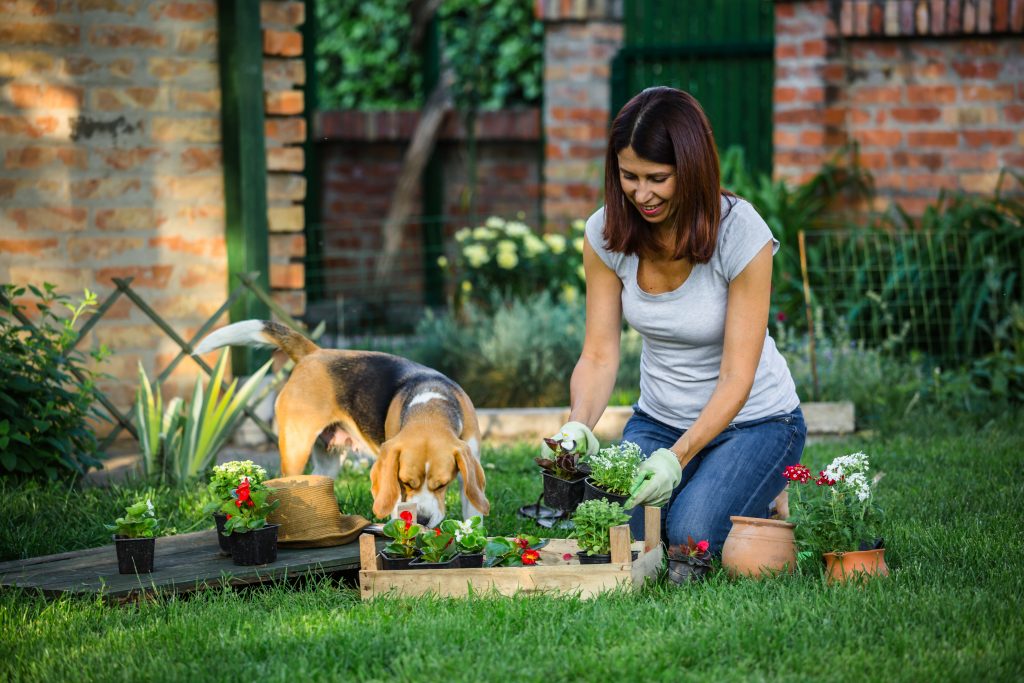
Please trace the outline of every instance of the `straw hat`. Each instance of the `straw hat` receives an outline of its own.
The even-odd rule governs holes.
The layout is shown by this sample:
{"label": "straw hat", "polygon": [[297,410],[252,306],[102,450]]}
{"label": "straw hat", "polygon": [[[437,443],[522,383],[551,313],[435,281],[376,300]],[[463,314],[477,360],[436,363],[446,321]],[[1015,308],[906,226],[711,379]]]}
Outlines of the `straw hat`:
{"label": "straw hat", "polygon": [[370,524],[369,520],[357,515],[342,515],[339,510],[338,503],[334,493],[334,480],[326,476],[310,475],[300,475],[267,480],[265,485],[276,490],[268,498],[280,500],[280,505],[268,518],[268,523],[280,525],[278,532],[278,543],[285,547],[306,548],[342,545],[354,541],[362,529]]}

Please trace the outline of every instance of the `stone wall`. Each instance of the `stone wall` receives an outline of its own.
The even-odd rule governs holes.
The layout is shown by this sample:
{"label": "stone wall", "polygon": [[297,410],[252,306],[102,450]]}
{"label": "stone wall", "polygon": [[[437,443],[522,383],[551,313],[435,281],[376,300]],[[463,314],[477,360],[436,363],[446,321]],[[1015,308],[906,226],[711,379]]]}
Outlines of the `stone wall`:
{"label": "stone wall", "polygon": [[[894,201],[914,215],[933,202],[942,189],[991,194],[995,190],[1001,169],[1024,170],[1024,3],[999,0],[939,0],[931,2],[830,2],[826,0],[776,0],[774,153],[775,175],[793,181],[805,180],[842,146],[853,141],[859,146],[861,163],[875,175],[879,209]],[[1015,187],[1012,180],[1003,187]]]}
{"label": "stone wall", "polygon": [[[78,296],[86,286],[104,298],[113,290],[112,277],[134,277],[133,288],[186,339],[226,299],[227,283],[216,3],[212,0],[2,0],[0,13],[0,282],[53,283],[62,292]],[[292,261],[303,257],[301,201],[305,195],[301,147],[306,135],[300,87],[304,80],[301,36],[295,28],[304,21],[302,2],[261,2],[264,37],[270,212],[273,285],[293,312],[302,310],[301,289],[301,264],[297,276]],[[115,380],[103,388],[122,406],[130,404],[139,360],[151,374],[164,367],[179,350],[134,306],[122,298],[93,332],[90,344],[105,343],[115,352],[104,368]],[[195,367],[186,361],[172,377],[170,389],[180,391],[194,380]]]}

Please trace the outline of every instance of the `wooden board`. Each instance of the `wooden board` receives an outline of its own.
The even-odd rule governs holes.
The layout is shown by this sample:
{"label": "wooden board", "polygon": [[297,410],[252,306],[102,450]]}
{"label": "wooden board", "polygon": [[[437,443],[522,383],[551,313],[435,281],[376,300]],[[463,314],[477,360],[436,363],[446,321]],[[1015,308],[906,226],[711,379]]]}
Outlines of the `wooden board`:
{"label": "wooden board", "polygon": [[409,597],[430,594],[447,597],[458,597],[489,592],[505,595],[544,593],[574,594],[587,599],[615,587],[635,585],[633,566],[630,550],[641,552],[640,560],[649,552],[660,553],[660,509],[647,507],[645,524],[655,532],[648,535],[648,539],[630,544],[628,526],[613,527],[610,533],[612,563],[608,564],[580,565],[575,554],[580,548],[574,539],[551,539],[540,552],[540,562],[537,566],[466,569],[437,569],[381,570],[378,554],[379,546],[369,534],[360,535],[361,567],[359,574],[361,598],[368,599],[384,595]]}
{"label": "wooden board", "polygon": [[221,556],[214,529],[156,539],[153,573],[140,575],[123,575],[118,573],[114,544],[97,548],[0,563],[0,587],[15,587],[38,590],[49,597],[67,594],[101,594],[110,599],[123,600],[152,593],[181,593],[200,589],[261,583],[309,573],[353,570],[359,568],[359,545],[355,543],[326,548],[290,549],[279,546],[278,557],[274,563],[250,567],[236,566],[229,557]]}

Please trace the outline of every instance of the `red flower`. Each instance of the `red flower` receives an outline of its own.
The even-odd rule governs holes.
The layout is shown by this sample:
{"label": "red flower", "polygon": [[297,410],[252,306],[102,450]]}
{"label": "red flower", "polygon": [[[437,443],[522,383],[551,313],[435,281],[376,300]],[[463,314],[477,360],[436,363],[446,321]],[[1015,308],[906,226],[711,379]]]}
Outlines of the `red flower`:
{"label": "red flower", "polygon": [[824,470],[819,472],[819,477],[815,483],[819,486],[825,485],[828,486],[833,486],[837,481],[827,477]]}
{"label": "red flower", "polygon": [[538,551],[531,549],[526,549],[522,555],[522,561],[524,565],[535,565],[540,556]]}
{"label": "red flower", "polygon": [[241,499],[237,499],[235,502],[236,506],[240,508],[242,504],[242,500]]}
{"label": "red flower", "polygon": [[564,561],[568,561],[572,559],[573,555],[570,553],[565,553],[562,558]]}
{"label": "red flower", "polygon": [[442,535],[442,532],[440,528],[435,528],[435,536],[439,536]]}
{"label": "red flower", "polygon": [[404,530],[407,531],[409,530],[411,526],[411,522],[407,521],[405,523]]}
{"label": "red flower", "polygon": [[226,514],[226,519],[229,520],[232,518],[232,515],[228,514],[227,516]]}
{"label": "red flower", "polygon": [[516,537],[515,541],[520,547],[524,549],[528,548],[530,544],[528,540],[524,538],[520,538]]}
{"label": "red flower", "polygon": [[776,318],[779,322],[785,322],[787,318],[786,314],[781,311],[777,313]]}
{"label": "red flower", "polygon": [[802,483],[806,483],[811,478],[811,471],[804,465],[798,464],[796,465],[791,465],[786,467],[783,473],[783,477],[789,480]]}
{"label": "red flower", "polygon": [[709,541],[705,540],[697,542],[696,547],[699,553],[703,554],[708,551],[709,545]]}
{"label": "red flower", "polygon": [[413,519],[412,513],[407,510],[400,513],[399,517],[407,523],[411,523]]}
{"label": "red flower", "polygon": [[250,484],[248,480],[243,480],[235,490],[235,493],[237,497],[236,504],[239,508],[242,503],[251,503],[250,492],[251,494]]}

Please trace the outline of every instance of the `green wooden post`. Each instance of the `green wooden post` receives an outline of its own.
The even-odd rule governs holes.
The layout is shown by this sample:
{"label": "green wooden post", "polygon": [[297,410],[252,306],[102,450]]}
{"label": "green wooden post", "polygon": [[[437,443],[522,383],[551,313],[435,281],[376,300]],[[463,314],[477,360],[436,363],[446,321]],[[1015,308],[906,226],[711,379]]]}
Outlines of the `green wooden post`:
{"label": "green wooden post", "polygon": [[326,287],[323,260],[323,233],[321,199],[321,172],[318,146],[315,137],[316,114],[319,108],[318,91],[318,80],[316,70],[316,50],[318,31],[315,0],[304,0],[305,10],[305,22],[302,28],[304,57],[306,76],[304,90],[307,137],[304,145],[306,164],[304,174],[306,180],[305,215],[306,258],[305,281],[308,300],[314,302],[324,300]]}
{"label": "green wooden post", "polygon": [[[421,178],[422,188],[422,236],[424,279],[424,303],[430,308],[444,305],[444,283],[443,274],[436,260],[443,254],[444,189],[443,166],[440,152],[436,144]],[[432,92],[440,77],[440,41],[438,20],[436,13],[428,28],[424,47],[423,62],[423,86],[425,94]]]}
{"label": "green wooden post", "polygon": [[[236,275],[251,272],[259,272],[258,284],[269,292],[269,249],[267,208],[266,155],[264,120],[262,35],[259,3],[242,0],[218,0],[219,63],[222,98],[222,149],[224,173],[226,232],[229,278],[228,291]],[[244,347],[232,349],[233,372],[237,375],[249,374],[270,356],[267,352]],[[244,297],[230,308],[230,320],[235,321],[269,317],[269,309],[254,297]]]}

